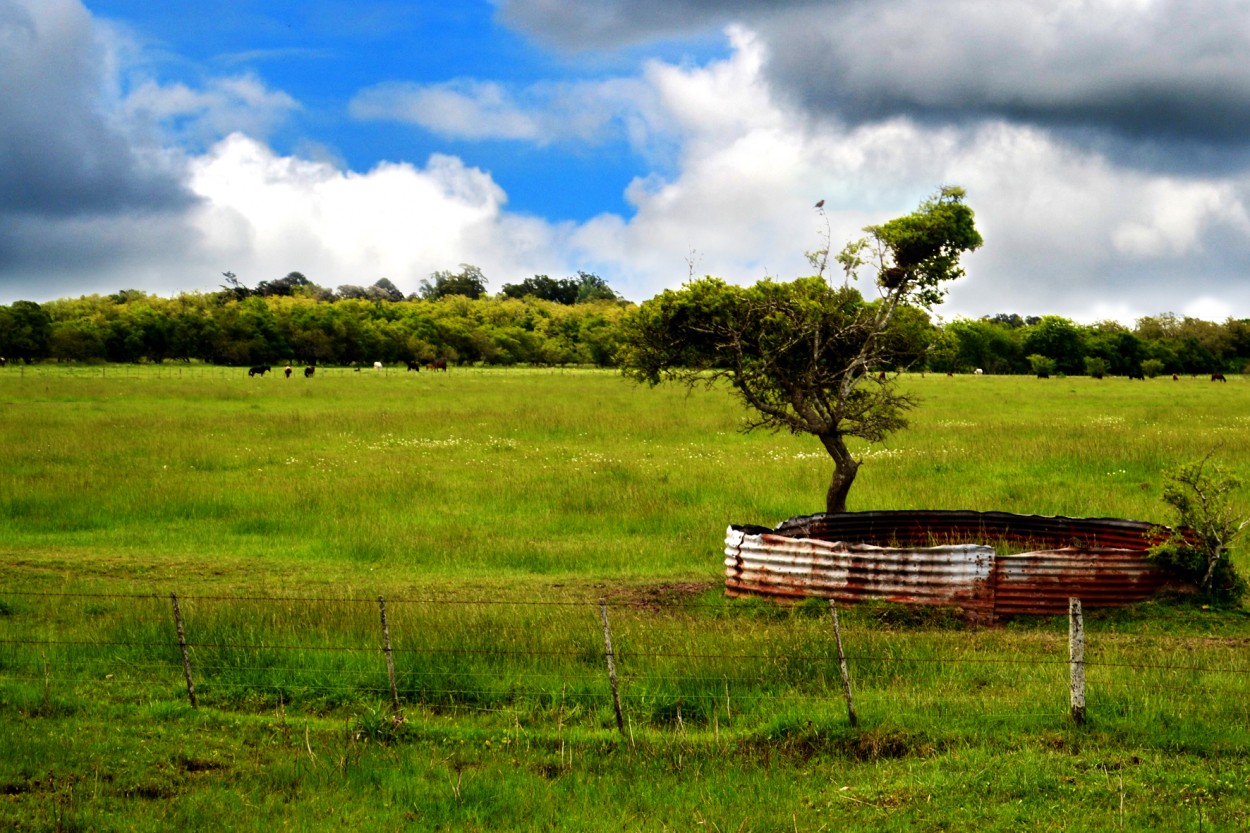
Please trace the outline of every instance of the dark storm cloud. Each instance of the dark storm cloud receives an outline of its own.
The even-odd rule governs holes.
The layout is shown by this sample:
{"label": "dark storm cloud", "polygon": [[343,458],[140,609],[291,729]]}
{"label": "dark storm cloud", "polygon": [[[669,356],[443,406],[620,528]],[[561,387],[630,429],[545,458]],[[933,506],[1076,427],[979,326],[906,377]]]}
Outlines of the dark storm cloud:
{"label": "dark storm cloud", "polygon": [[764,39],[769,57],[766,71],[774,90],[814,114],[858,124],[902,115],[941,124],[1000,119],[1071,131],[1092,130],[1128,140],[1214,146],[1243,144],[1250,128],[1250,5],[1236,0],[1067,0],[997,0],[792,0],[769,3],[730,0],[591,0],[573,5],[551,0],[504,0],[501,19],[565,48],[625,44],[742,21]]}
{"label": "dark storm cloud", "polygon": [[764,19],[760,26],[770,46],[769,77],[808,108],[858,122],[903,115],[948,122],[995,118],[1066,129],[1084,127],[1108,131],[1133,140],[1189,140],[1213,144],[1242,143],[1250,123],[1250,77],[1244,57],[1250,52],[1250,6],[1232,2],[1188,3],[1117,0],[1077,3],[1004,1],[991,4],[961,1],[901,0],[887,3],[858,3],[825,13],[790,12]]}
{"label": "dark storm cloud", "polygon": [[622,47],[650,40],[684,36],[720,27],[731,21],[754,19],[775,10],[829,6],[829,0],[786,0],[782,2],[747,0],[590,0],[570,4],[564,0],[499,0],[499,17],[504,23],[526,32],[546,43],[568,50]]}
{"label": "dark storm cloud", "polygon": [[138,210],[158,211],[185,205],[190,199],[172,170],[168,170],[158,154],[147,154],[107,113],[108,84],[105,51],[95,39],[90,17],[80,4],[66,0],[0,0],[0,215],[33,215],[54,218]]}

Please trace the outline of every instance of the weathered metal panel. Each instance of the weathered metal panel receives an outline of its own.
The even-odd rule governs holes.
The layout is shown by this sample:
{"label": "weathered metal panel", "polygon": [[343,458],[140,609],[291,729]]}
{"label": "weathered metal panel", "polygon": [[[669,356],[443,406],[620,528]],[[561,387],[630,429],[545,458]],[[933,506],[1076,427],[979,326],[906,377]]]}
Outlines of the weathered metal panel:
{"label": "weathered metal panel", "polygon": [[[1066,612],[1069,597],[1078,597],[1090,608],[1121,605],[1146,600],[1169,582],[1169,576],[1146,558],[1147,549],[1171,531],[1143,521],[1013,515],[1009,513],[960,511],[885,511],[791,518],[773,529],[755,526],[730,526],[725,537],[726,591],[732,595],[764,595],[778,598],[823,597],[848,602],[879,600],[908,604],[958,606],[971,618],[989,620],[1016,615],[1051,615]],[[993,544],[1038,548],[1033,552],[996,556]]]}
{"label": "weathered metal panel", "polygon": [[1147,559],[1143,551],[1099,549],[1095,550],[1068,549],[997,557],[995,566],[996,616],[1029,615],[1060,615],[1068,612],[1068,598],[1079,597],[1084,606],[1092,608],[1118,606],[1147,600],[1168,583],[1168,575]]}
{"label": "weathered metal panel", "polygon": [[726,532],[725,561],[727,591],[733,594],[756,594],[782,598],[811,597],[830,598],[849,603],[876,600],[915,604],[959,606],[971,614],[990,615],[994,604],[990,581],[993,564],[993,548],[975,545],[942,546],[922,549],[885,548],[867,544],[820,541],[816,539],[791,537],[731,527]]}

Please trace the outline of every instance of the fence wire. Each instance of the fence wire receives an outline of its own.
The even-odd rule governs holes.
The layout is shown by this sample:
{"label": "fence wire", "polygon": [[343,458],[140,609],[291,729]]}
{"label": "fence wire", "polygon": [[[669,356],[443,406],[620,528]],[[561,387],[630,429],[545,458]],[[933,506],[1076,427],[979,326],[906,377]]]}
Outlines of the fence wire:
{"label": "fence wire", "polygon": [[[318,704],[389,700],[392,689],[401,704],[474,711],[579,709],[599,721],[611,705],[598,603],[565,600],[180,596],[189,669],[184,668],[170,597],[153,594],[0,592],[0,707],[56,696],[133,697],[146,690],[161,698],[178,697],[188,670],[202,704],[230,708],[265,702]],[[737,717],[759,724],[804,712],[829,721],[846,707],[832,630],[824,617],[788,615],[761,619],[736,615],[721,605],[647,601],[606,602],[622,703],[633,725],[727,725]],[[915,634],[845,626],[845,651],[858,713],[918,727],[949,721],[1023,725],[1063,720],[1068,706],[1069,656],[1064,633],[948,630]],[[1244,663],[1239,639],[1154,636],[1143,640],[1093,636],[1085,658],[1089,713],[1107,720],[1148,722],[1175,720],[1247,727],[1250,698],[1250,667]],[[379,614],[381,604],[387,608],[395,680],[389,680]]]}

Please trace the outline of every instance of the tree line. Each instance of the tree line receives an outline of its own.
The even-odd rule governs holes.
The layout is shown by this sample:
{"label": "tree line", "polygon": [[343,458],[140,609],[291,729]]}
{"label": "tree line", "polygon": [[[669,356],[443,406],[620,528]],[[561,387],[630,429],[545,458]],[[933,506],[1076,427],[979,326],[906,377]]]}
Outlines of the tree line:
{"label": "tree line", "polygon": [[[193,361],[232,366],[286,362],[339,365],[446,360],[454,363],[617,366],[623,323],[638,307],[622,299],[600,276],[584,272],[559,280],[540,274],[490,293],[480,270],[466,263],[456,272],[434,272],[417,293],[405,297],[385,277],[370,287],[344,285],[329,291],[297,273],[249,288],[229,272],[220,291],[184,293],[166,298],[135,290],[44,302],[18,301],[0,308],[0,355],[11,361],[110,362],[119,363]],[[1250,370],[1250,319],[1229,319],[1221,323],[1167,314],[1139,318],[1132,327],[1109,320],[1085,326],[1060,316],[1023,317],[1014,313],[936,323],[923,308],[906,307],[898,309],[890,327],[898,366],[879,369],[966,373],[979,369],[991,374],[1143,375],[1237,373]]]}
{"label": "tree line", "polygon": [[114,362],[120,363],[194,361],[233,366],[287,362],[329,365],[416,362],[444,359],[457,364],[613,365],[619,322],[630,307],[599,276],[588,273],[557,281],[540,275],[491,296],[485,290],[485,278],[476,267],[463,264],[459,273],[435,272],[418,293],[405,297],[385,277],[368,288],[346,285],[328,291],[297,273],[250,288],[228,271],[221,291],[184,293],[166,298],[135,290],[37,303],[22,300],[0,308],[0,356],[19,361]]}

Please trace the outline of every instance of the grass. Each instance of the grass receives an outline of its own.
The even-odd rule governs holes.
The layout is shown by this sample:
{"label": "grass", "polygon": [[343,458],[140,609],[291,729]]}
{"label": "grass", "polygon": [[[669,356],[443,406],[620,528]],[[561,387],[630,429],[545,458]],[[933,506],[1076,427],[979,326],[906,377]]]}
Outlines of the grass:
{"label": "grass", "polygon": [[[861,726],[848,726],[827,607],[817,600],[788,607],[722,597],[721,545],[728,523],[770,523],[819,510],[830,464],[811,438],[737,432],[743,414],[724,392],[639,388],[599,371],[319,372],[315,379],[247,378],[244,372],[189,368],[8,368],[0,372],[0,560],[0,825],[18,830],[319,829],[838,830],[1236,830],[1250,822],[1247,612],[1160,603],[1088,614],[1089,724],[1067,719],[1066,621],[1023,620],[975,630],[943,611],[867,605],[840,612]],[[1169,521],[1159,497],[1164,469],[1210,452],[1235,471],[1249,458],[1250,385],[1195,382],[928,376],[904,381],[923,399],[909,430],[870,450],[852,494],[853,509],[969,509]],[[598,599],[607,600],[628,732],[617,733],[605,669]],[[169,594],[179,595],[201,708],[188,707]],[[377,598],[385,596],[404,723],[392,721]]]}

